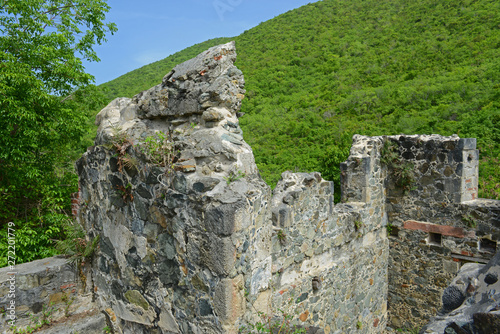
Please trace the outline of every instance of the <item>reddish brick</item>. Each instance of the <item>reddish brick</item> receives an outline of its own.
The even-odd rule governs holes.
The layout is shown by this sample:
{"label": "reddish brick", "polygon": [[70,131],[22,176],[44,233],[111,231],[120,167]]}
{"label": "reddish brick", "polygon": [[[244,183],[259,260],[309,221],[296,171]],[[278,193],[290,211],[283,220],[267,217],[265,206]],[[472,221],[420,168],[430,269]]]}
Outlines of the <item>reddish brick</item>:
{"label": "reddish brick", "polygon": [[426,232],[437,233],[442,235],[455,237],[460,238],[468,237],[473,238],[475,237],[475,231],[470,231],[472,232],[467,231],[463,228],[451,226],[433,224],[425,222],[407,221],[403,223],[405,229],[416,230],[420,230]]}
{"label": "reddish brick", "polygon": [[71,283],[69,284],[63,285],[59,288],[62,290],[64,290],[70,287],[74,287],[77,285],[73,283]]}
{"label": "reddish brick", "polygon": [[303,322],[305,322],[307,320],[309,313],[309,312],[307,309],[306,311],[302,313],[299,317],[299,319]]}
{"label": "reddish brick", "polygon": [[373,325],[375,327],[377,327],[379,323],[379,319],[377,318],[375,318]]}

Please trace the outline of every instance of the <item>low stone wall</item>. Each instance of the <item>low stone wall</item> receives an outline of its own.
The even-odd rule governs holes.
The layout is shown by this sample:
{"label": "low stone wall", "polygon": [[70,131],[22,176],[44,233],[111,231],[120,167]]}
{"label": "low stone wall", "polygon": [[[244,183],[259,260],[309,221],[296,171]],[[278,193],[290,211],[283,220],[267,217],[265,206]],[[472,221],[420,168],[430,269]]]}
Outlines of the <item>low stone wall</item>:
{"label": "low stone wall", "polygon": [[[7,267],[0,269],[0,307],[3,311],[0,317],[0,333],[11,333],[15,331],[14,327],[20,331],[31,325],[32,329],[36,324],[40,324],[45,315],[49,323],[62,322],[74,315],[88,312],[93,309],[97,311],[96,307],[92,303],[92,295],[87,286],[86,277],[83,272],[78,272],[74,265],[69,264],[66,259],[53,257],[17,265],[13,268]],[[105,320],[101,318],[102,330],[106,325]]]}
{"label": "low stone wall", "polygon": [[495,253],[498,239],[499,215],[500,201],[477,199],[478,157],[474,139],[461,139],[456,136],[447,137],[433,136],[395,136],[385,137],[386,141],[395,147],[402,165],[411,166],[410,183],[406,189],[400,185],[391,166],[381,166],[387,169],[387,206],[389,225],[392,230],[390,241],[389,280],[389,302],[390,325],[395,328],[420,328],[442,308],[441,294],[455,276],[463,263],[470,262],[486,263]]}
{"label": "low stone wall", "polygon": [[273,247],[273,307],[298,317],[296,324],[322,327],[326,333],[380,333],[384,330],[387,320],[386,310],[388,245],[385,228],[369,214],[369,205],[362,203],[352,203],[333,206],[333,183],[322,179],[319,173],[305,174],[284,173],[274,192],[273,201],[273,222],[274,226]]}

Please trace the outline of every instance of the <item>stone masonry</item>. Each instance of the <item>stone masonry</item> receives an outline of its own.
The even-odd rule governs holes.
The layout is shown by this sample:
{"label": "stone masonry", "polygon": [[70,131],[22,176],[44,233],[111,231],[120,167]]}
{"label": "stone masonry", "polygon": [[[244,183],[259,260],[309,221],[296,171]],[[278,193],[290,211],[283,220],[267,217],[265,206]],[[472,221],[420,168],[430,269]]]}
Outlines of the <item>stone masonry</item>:
{"label": "stone masonry", "polygon": [[[355,134],[349,157],[341,166],[342,203],[333,204],[333,183],[323,179],[319,173],[284,173],[273,192],[260,176],[251,149],[244,140],[238,121],[239,109],[245,92],[242,72],[235,67],[235,46],[232,42],[211,48],[195,58],[177,66],[156,86],[133,97],[115,99],[96,116],[98,131],[95,143],[77,163],[80,191],[74,204],[77,219],[87,229],[89,241],[99,236],[99,246],[91,262],[72,278],[46,276],[40,271],[35,285],[30,273],[19,272],[18,280],[28,282],[21,295],[28,296],[17,304],[24,310],[17,315],[26,324],[28,311],[40,314],[40,307],[69,283],[85,297],[87,308],[98,310],[91,325],[105,324],[116,333],[238,333],[242,327],[260,321],[259,313],[276,316],[293,315],[292,323],[320,333],[383,333],[387,325],[397,328],[419,328],[441,309],[441,294],[465,262],[487,262],[495,253],[500,234],[500,201],[477,199],[478,157],[474,139],[433,135],[368,137]],[[0,289],[0,307],[7,302],[8,287],[6,282]],[[68,328],[52,331],[69,334]]]}
{"label": "stone masonry", "polygon": [[[233,64],[235,57],[234,42],[212,48],[193,59],[174,68],[159,85],[130,99],[117,99],[99,113],[97,120],[99,127],[96,143],[77,164],[81,187],[79,216],[92,238],[100,235],[100,250],[96,255],[92,274],[97,302],[113,321],[115,332],[123,333],[237,333],[240,327],[259,320],[257,313],[276,314],[279,310],[296,315],[295,324],[320,327],[327,333],[361,332],[374,333],[383,331],[387,320],[387,274],[388,242],[385,230],[386,220],[383,197],[376,201],[358,200],[340,205],[333,206],[333,185],[318,174],[297,174],[285,173],[273,196],[270,189],[259,176],[251,149],[243,140],[236,116],[244,93],[242,73]],[[374,183],[369,191],[382,196],[383,179],[373,163],[358,172],[375,174],[359,176]],[[153,140],[169,161],[156,161],[150,151]]]}
{"label": "stone masonry", "polygon": [[478,153],[475,139],[468,138],[462,139],[457,136],[445,137],[435,135],[427,136],[418,136],[395,136],[385,137],[386,142],[394,147],[403,165],[412,167],[408,178],[411,184],[405,189],[397,179],[397,173],[390,163],[385,165],[388,175],[386,183],[388,224],[390,228],[389,294],[388,299],[391,326],[395,328],[420,328],[442,308],[441,296],[444,290],[456,275],[462,264],[469,262],[485,263],[495,254],[497,243],[500,238],[500,201],[477,199],[478,169]]}

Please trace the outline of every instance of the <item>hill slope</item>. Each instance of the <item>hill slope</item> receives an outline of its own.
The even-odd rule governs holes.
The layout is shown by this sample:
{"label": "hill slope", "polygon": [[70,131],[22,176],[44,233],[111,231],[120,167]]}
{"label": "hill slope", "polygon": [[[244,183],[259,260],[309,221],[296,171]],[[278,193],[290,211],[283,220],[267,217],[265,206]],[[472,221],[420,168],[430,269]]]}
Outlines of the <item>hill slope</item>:
{"label": "hill slope", "polygon": [[[235,38],[238,54],[237,66],[245,73],[247,93],[241,110],[247,114],[240,119],[248,143],[253,147],[256,160],[264,178],[273,186],[283,170],[321,171],[324,177],[338,181],[338,164],[345,159],[354,133],[373,135],[437,133],[444,135],[458,134],[462,137],[477,137],[481,156],[481,197],[500,198],[500,173],[497,166],[500,153],[500,2],[483,0],[473,1],[444,1],[424,0],[417,3],[392,0],[382,2],[374,0],[325,0],[290,11],[243,33]],[[162,78],[174,65],[190,58],[209,47],[230,40],[223,38],[201,43],[103,85],[110,88],[110,97],[131,96],[160,82]]]}

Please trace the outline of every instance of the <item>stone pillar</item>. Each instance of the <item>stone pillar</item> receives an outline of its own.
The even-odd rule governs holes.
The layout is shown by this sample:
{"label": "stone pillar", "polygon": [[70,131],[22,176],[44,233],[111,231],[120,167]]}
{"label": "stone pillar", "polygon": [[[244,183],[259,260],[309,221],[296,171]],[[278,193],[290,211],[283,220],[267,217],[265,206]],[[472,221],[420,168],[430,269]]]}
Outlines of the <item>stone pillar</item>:
{"label": "stone pillar", "polygon": [[462,148],[462,161],[458,168],[461,168],[461,181],[460,202],[463,202],[478,199],[478,181],[479,175],[478,171],[479,163],[479,152],[476,148],[476,138],[462,138],[459,142],[459,147]]}
{"label": "stone pillar", "polygon": [[270,189],[259,176],[251,148],[244,142],[236,115],[245,91],[243,75],[233,64],[236,58],[234,42],[209,49],[195,58],[177,66],[166,76],[161,84],[130,99],[116,99],[97,115],[96,122],[99,127],[95,146],[87,151],[77,164],[81,187],[81,201],[80,216],[91,238],[100,236],[100,246],[93,263],[95,294],[101,309],[109,315],[117,333],[236,333],[246,313],[252,312],[247,303],[257,299],[264,308],[271,302],[266,299],[271,268]]}

